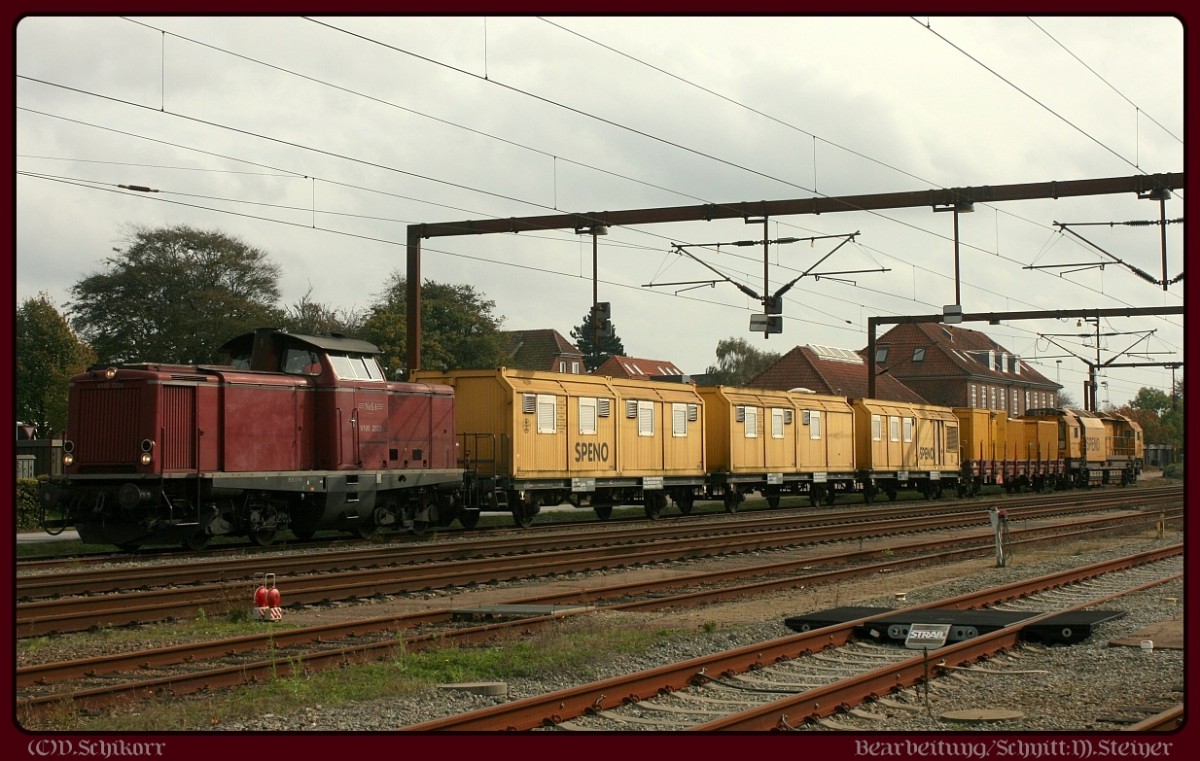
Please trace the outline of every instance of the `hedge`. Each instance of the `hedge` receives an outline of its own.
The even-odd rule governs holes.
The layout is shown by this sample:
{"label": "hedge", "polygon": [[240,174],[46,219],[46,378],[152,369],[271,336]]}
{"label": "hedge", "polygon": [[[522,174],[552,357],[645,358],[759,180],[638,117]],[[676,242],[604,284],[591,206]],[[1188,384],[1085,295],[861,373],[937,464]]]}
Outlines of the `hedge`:
{"label": "hedge", "polygon": [[40,530],[39,520],[38,483],[37,479],[17,479],[16,484],[16,527],[18,532],[35,531]]}

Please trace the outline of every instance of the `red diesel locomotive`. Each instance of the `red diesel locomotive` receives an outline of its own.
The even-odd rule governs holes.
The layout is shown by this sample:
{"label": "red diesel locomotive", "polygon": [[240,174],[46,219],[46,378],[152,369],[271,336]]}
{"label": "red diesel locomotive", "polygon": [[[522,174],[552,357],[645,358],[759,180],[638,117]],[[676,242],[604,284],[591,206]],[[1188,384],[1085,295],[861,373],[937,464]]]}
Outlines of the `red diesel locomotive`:
{"label": "red diesel locomotive", "polygon": [[243,535],[260,545],[271,544],[284,529],[306,539],[319,529],[338,528],[367,536],[383,526],[404,527],[419,533],[431,523],[448,524],[456,517],[473,526],[479,512],[464,510],[456,500],[464,478],[457,462],[452,389],[440,385],[386,382],[371,343],[339,336],[321,337],[263,329],[234,338],[220,349],[232,358],[227,366],[142,363],[92,370],[72,378],[69,391],[70,428],[63,441],[65,481],[43,483],[40,496],[46,529],[54,533],[74,525],[83,541],[131,549],[147,543],[177,542],[197,550],[217,535]]}

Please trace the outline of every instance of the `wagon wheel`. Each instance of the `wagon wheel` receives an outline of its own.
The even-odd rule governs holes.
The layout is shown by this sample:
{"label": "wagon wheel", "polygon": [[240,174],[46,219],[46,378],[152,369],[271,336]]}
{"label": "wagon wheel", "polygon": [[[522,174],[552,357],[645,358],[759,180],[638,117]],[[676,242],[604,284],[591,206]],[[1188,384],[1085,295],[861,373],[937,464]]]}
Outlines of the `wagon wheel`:
{"label": "wagon wheel", "polygon": [[660,492],[644,492],[644,508],[647,518],[651,520],[655,520],[659,518],[666,503],[666,495]]}
{"label": "wagon wheel", "polygon": [[602,506],[595,506],[594,509],[596,515],[599,520],[605,521],[610,519],[614,508],[610,505],[604,505]]}
{"label": "wagon wheel", "polygon": [[897,500],[898,490],[895,485],[885,487],[885,492],[887,496],[889,501],[893,501]]}
{"label": "wagon wheel", "polygon": [[481,514],[479,510],[473,510],[465,509],[460,511],[457,517],[461,525],[466,529],[474,529],[478,524]]}
{"label": "wagon wheel", "polygon": [[208,545],[210,537],[207,533],[200,532],[193,534],[183,541],[182,545],[185,550],[198,551],[202,550]]}
{"label": "wagon wheel", "polygon": [[694,495],[689,491],[677,494],[674,498],[676,504],[682,515],[689,515],[692,511],[694,504]]}
{"label": "wagon wheel", "polygon": [[825,495],[825,487],[815,484],[810,488],[809,497],[810,506],[815,506],[822,501]]}
{"label": "wagon wheel", "polygon": [[728,513],[736,513],[738,509],[738,506],[741,501],[741,495],[734,489],[728,489],[723,496],[724,509]]}
{"label": "wagon wheel", "polygon": [[763,494],[769,507],[773,509],[779,507],[781,497],[778,491],[773,490]]}
{"label": "wagon wheel", "polygon": [[836,492],[833,486],[831,484],[827,489],[824,497],[824,501],[827,506],[833,505],[836,497]]}
{"label": "wagon wheel", "polygon": [[526,528],[530,527],[535,516],[541,511],[537,501],[538,497],[530,495],[527,500],[522,500],[516,493],[510,493],[509,501],[512,506],[512,513],[515,525],[521,528]]}

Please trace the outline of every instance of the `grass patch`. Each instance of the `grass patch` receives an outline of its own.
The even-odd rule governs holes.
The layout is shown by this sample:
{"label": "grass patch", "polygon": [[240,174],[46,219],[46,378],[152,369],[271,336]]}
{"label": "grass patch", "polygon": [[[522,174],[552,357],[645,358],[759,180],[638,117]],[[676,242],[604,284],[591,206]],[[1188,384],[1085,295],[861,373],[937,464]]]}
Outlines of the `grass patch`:
{"label": "grass patch", "polygon": [[399,642],[393,657],[380,662],[311,673],[305,671],[303,662],[279,653],[277,677],[257,686],[173,700],[139,702],[103,716],[79,717],[66,710],[31,730],[108,731],[179,731],[220,729],[221,725],[272,714],[302,721],[305,707],[318,711],[360,702],[413,695],[442,683],[534,679],[553,674],[568,675],[582,683],[596,678],[596,661],[638,652],[678,634],[672,630],[630,626],[624,616],[611,623],[599,623],[592,615],[557,628],[485,647],[445,648],[408,653]]}

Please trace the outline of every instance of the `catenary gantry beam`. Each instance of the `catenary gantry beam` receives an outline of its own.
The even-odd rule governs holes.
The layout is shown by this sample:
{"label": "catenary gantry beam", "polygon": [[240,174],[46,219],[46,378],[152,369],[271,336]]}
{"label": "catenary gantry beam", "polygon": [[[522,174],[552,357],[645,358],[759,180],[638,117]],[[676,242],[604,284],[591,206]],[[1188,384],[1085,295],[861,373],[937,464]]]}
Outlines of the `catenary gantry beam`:
{"label": "catenary gantry beam", "polygon": [[421,367],[421,288],[420,259],[422,239],[441,237],[581,228],[597,225],[614,226],[746,218],[766,218],[782,216],[921,207],[928,206],[934,208],[966,202],[981,203],[1127,193],[1148,196],[1152,191],[1174,190],[1184,188],[1184,172],[1123,177],[939,189],[845,196],[696,205],[581,213],[570,213],[410,225],[407,229],[406,313],[407,317],[407,365],[410,372]]}
{"label": "catenary gantry beam", "polygon": [[[991,324],[998,324],[1004,321],[1015,321],[1035,319],[1056,319],[1085,318],[1097,320],[1102,317],[1122,317],[1176,315],[1184,314],[1184,306],[1164,307],[1130,307],[999,312],[961,314],[961,322],[987,322]],[[941,314],[928,315],[879,317],[868,317],[867,371],[868,379],[867,398],[875,398],[877,373],[876,368],[876,332],[879,325],[888,325],[926,323],[940,323],[946,320],[946,316]],[[1093,400],[1092,409],[1096,408]]]}

